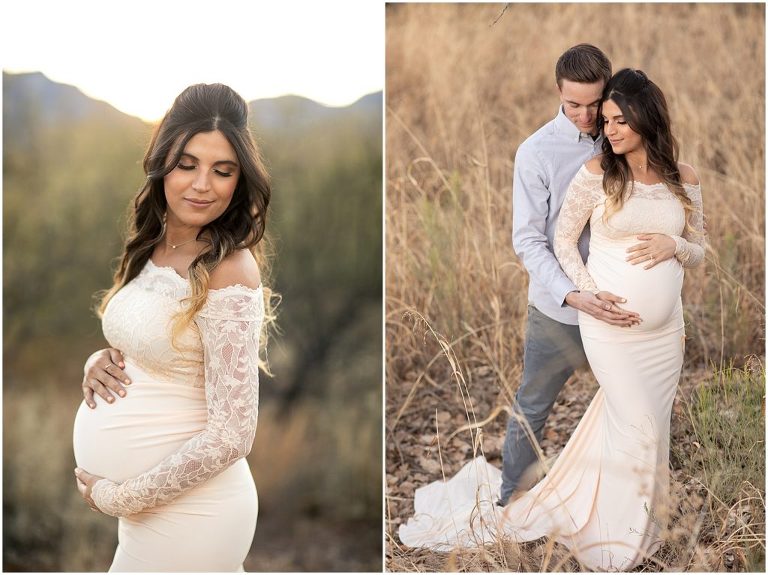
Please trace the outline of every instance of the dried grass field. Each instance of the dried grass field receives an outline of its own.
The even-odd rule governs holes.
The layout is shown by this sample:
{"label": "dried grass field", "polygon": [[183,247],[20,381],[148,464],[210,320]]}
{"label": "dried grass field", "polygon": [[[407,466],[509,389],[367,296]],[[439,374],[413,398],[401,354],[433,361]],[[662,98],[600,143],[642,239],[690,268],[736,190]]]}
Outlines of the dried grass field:
{"label": "dried grass field", "polygon": [[[612,59],[614,71],[627,66],[642,69],[662,88],[670,105],[674,132],[681,145],[680,160],[694,165],[701,180],[709,243],[704,266],[687,271],[683,295],[687,336],[685,365],[673,412],[671,464],[675,505],[670,510],[665,546],[639,571],[763,571],[765,567],[765,320],[764,289],[765,267],[765,71],[764,4],[389,4],[386,15],[386,510],[386,568],[391,571],[578,571],[581,567],[559,546],[546,539],[520,546],[508,541],[480,549],[466,549],[447,554],[408,549],[398,540],[397,527],[411,515],[415,488],[453,474],[477,452],[498,466],[508,410],[520,379],[528,278],[511,246],[513,158],[519,143],[558,112],[553,66],[562,51],[579,42],[595,43]],[[541,449],[550,457],[561,449],[593,395],[597,385],[590,373],[580,373],[566,386],[548,423]]]}

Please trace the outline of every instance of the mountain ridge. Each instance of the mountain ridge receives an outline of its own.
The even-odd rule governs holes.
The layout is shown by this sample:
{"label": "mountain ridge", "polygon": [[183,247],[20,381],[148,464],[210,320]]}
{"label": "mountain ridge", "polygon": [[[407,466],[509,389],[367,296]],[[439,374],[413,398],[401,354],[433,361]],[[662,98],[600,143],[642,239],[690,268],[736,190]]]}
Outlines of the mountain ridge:
{"label": "mountain ridge", "polygon": [[[77,120],[89,115],[97,115],[129,118],[131,123],[137,121],[150,126],[158,122],[148,122],[136,116],[119,110],[107,102],[87,95],[74,85],[53,81],[42,72],[9,73],[3,70],[3,98],[4,120],[11,123],[9,132],[16,132],[11,111],[20,109],[20,100],[29,105],[31,99],[35,109],[42,114],[41,121],[50,122],[65,118]],[[374,107],[382,108],[383,92],[377,91],[362,96],[347,106],[328,106],[301,95],[291,94],[276,97],[255,99],[248,102],[251,125],[268,130],[289,127],[301,127],[352,112],[370,112]]]}

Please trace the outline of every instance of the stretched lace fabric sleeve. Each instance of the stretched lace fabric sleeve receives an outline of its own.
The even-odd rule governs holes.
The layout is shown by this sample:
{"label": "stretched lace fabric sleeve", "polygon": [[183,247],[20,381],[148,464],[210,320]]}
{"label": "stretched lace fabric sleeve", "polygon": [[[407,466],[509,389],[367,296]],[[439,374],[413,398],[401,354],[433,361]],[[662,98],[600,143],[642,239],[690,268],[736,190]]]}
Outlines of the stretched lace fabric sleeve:
{"label": "stretched lace fabric sleeve", "polygon": [[589,274],[583,262],[578,249],[578,240],[594,209],[598,204],[603,196],[601,176],[590,173],[583,165],[570,184],[560,211],[556,227],[554,239],[554,252],[563,270],[579,290],[596,292],[598,288]]}
{"label": "stretched lace fabric sleeve", "polygon": [[699,265],[704,258],[705,248],[705,240],[706,236],[704,228],[703,203],[700,185],[685,184],[684,188],[692,202],[693,210],[689,219],[689,224],[686,228],[681,236],[671,236],[674,240],[676,244],[675,256],[684,267],[695,267]]}
{"label": "stretched lace fabric sleeve", "polygon": [[258,342],[264,311],[261,289],[253,290],[239,286],[233,286],[220,290],[212,290],[204,307],[194,320],[200,332],[204,350],[205,388],[208,415],[206,428],[147,472],[118,484],[106,479],[97,482],[92,491],[92,498],[101,511],[109,515],[121,517],[137,513],[169,502],[188,490],[220,473],[250,452],[255,434],[258,411]]}

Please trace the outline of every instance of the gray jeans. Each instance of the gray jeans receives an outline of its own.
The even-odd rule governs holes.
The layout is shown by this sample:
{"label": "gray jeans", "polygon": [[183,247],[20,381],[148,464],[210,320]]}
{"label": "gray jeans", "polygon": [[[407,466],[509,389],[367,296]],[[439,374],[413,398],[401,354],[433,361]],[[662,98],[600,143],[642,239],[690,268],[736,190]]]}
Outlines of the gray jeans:
{"label": "gray jeans", "polygon": [[541,440],[544,424],[562,387],[576,369],[588,366],[578,326],[563,324],[548,317],[529,304],[524,351],[522,380],[516,395],[513,408],[517,415],[511,415],[508,421],[503,453],[503,465],[500,501],[504,505],[516,489],[525,470],[537,460],[536,454],[523,424],[517,417],[524,417],[537,441]]}

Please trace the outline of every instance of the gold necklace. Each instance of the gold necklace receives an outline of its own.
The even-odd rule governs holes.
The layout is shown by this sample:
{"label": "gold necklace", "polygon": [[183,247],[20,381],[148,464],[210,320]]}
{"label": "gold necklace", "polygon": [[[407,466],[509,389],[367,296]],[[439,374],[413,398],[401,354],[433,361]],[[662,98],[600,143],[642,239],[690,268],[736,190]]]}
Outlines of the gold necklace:
{"label": "gold necklace", "polygon": [[170,244],[170,247],[175,250],[177,248],[197,240],[197,238],[193,238],[189,240],[179,244]]}

